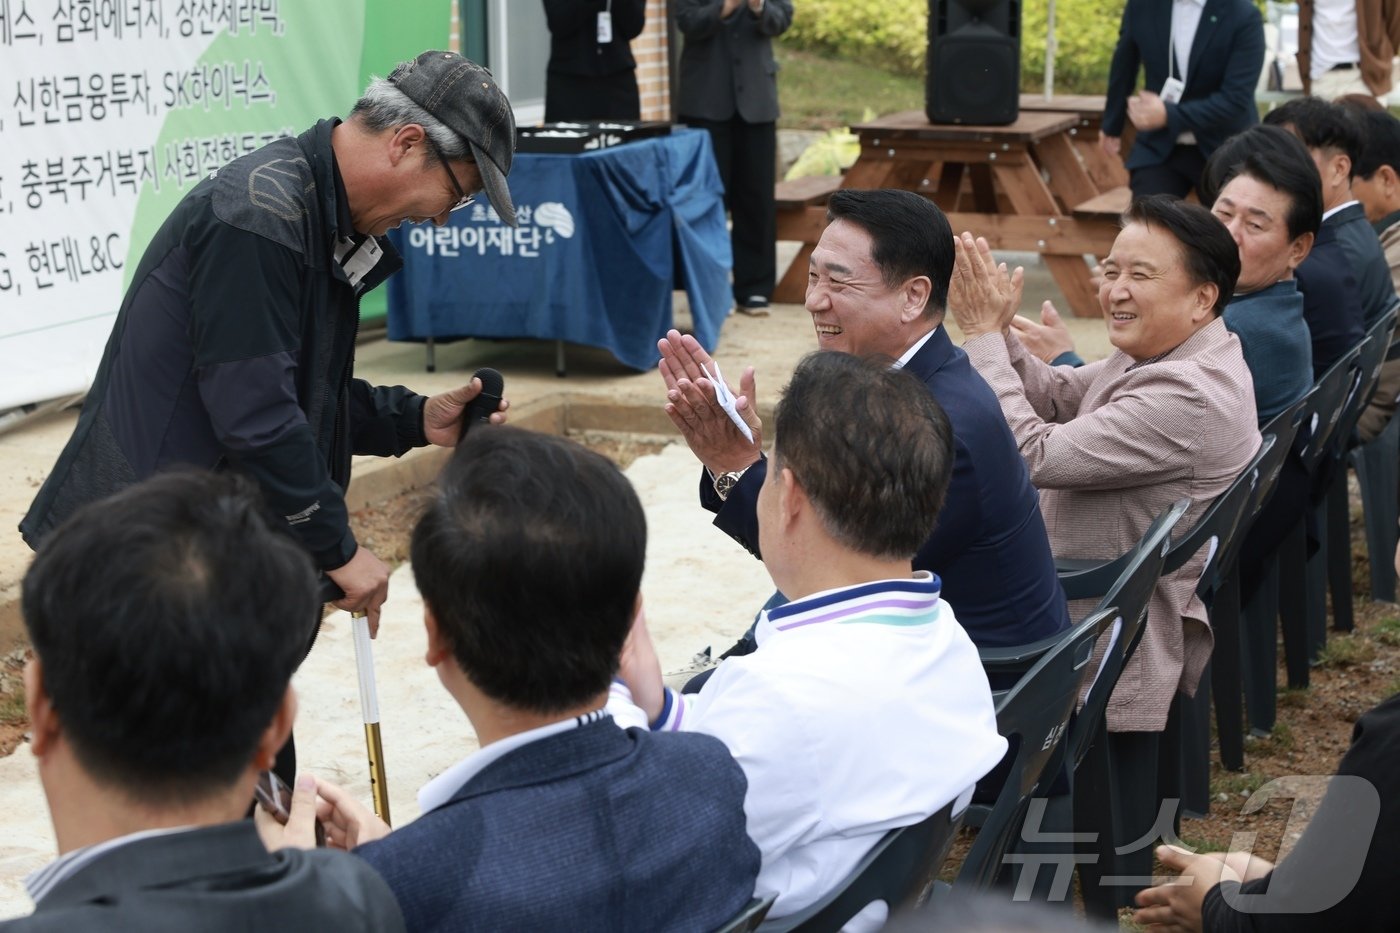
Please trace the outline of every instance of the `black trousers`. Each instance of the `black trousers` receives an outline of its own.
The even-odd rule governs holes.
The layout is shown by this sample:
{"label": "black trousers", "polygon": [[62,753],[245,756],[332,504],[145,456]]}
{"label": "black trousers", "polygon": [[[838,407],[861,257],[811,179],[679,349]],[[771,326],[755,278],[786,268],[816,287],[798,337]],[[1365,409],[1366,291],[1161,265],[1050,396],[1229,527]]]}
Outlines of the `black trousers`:
{"label": "black trousers", "polygon": [[776,123],[748,123],[736,115],[727,121],[712,121],[681,115],[680,121],[709,132],[720,175],[725,188],[725,202],[732,218],[733,290],[736,302],[752,296],[771,298],[776,279],[776,241],[774,191],[776,179]]}
{"label": "black trousers", "polygon": [[588,76],[547,72],[545,122],[580,122],[602,120],[624,120],[635,121],[640,119],[640,106],[639,93],[634,70],[629,69],[606,75]]}
{"label": "black trousers", "polygon": [[1194,189],[1200,198],[1200,183],[1207,162],[1198,145],[1174,145],[1166,161],[1157,165],[1136,168],[1131,171],[1130,187],[1134,197],[1139,197],[1157,194],[1167,194],[1183,198]]}

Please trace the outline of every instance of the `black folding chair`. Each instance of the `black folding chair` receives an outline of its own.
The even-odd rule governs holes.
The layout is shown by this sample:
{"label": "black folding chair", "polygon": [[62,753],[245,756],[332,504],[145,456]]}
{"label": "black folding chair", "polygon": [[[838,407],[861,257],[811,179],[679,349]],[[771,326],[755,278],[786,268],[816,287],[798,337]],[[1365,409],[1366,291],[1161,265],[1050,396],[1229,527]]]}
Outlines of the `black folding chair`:
{"label": "black folding chair", "polygon": [[776,895],[769,895],[763,898],[755,897],[750,900],[740,913],[721,927],[717,929],[714,933],[752,933],[758,929],[775,901]]}
{"label": "black folding chair", "polygon": [[[1371,599],[1378,601],[1395,602],[1396,581],[1392,557],[1397,545],[1397,518],[1400,514],[1400,499],[1396,493],[1400,486],[1400,419],[1392,416],[1379,434],[1365,444],[1356,444],[1349,453],[1349,459],[1356,472],[1361,495],[1370,569]],[[1400,344],[1395,342],[1396,333],[1386,336],[1388,344],[1383,364],[1400,358]]]}
{"label": "black folding chair", "polygon": [[1032,797],[1043,797],[1059,772],[1066,751],[1070,719],[1086,675],[1090,674],[1096,641],[1112,626],[1118,614],[1111,608],[1091,614],[1059,638],[1011,689],[1000,696],[997,705],[998,730],[1014,749],[1010,771],[993,805],[988,810],[976,839],[957,876],[953,892],[991,888],[1002,871],[1006,854],[1020,835]]}
{"label": "black folding chair", "polygon": [[918,905],[932,887],[961,825],[964,811],[952,812],[956,799],[920,823],[891,830],[862,858],[843,881],[815,903],[792,915],[767,921],[754,928],[763,933],[838,933],[851,918],[875,901],[885,901],[891,914],[900,907]]}
{"label": "black folding chair", "polygon": [[[1298,520],[1280,543],[1277,555],[1278,614],[1281,622],[1289,687],[1307,687],[1309,683],[1308,601],[1311,594],[1325,601],[1325,564],[1317,564],[1319,580],[1309,580],[1305,515]],[[1363,341],[1341,358],[1319,379],[1304,408],[1299,433],[1306,437],[1298,452],[1300,463],[1312,487],[1325,467],[1340,419],[1362,378],[1356,363],[1367,341]],[[1273,690],[1271,669],[1256,665],[1253,669],[1259,682],[1256,691]],[[1264,651],[1263,622],[1253,619],[1250,624],[1255,650]],[[1266,732],[1272,729],[1273,716],[1267,716],[1267,728],[1252,711],[1250,715],[1252,727]],[[1266,624],[1272,630],[1272,618]]]}
{"label": "black folding chair", "polygon": [[1260,464],[1276,446],[1277,438],[1266,434],[1254,459],[1225,491],[1215,499],[1186,535],[1171,544],[1162,574],[1176,573],[1204,547],[1208,553],[1196,590],[1207,609],[1214,645],[1212,654],[1193,697],[1181,697],[1182,743],[1180,750],[1180,776],[1184,809],[1202,817],[1210,811],[1210,712],[1214,687],[1222,763],[1236,771],[1243,766],[1243,710],[1239,679],[1239,581],[1236,562],[1254,502],[1260,474]]}
{"label": "black folding chair", "polygon": [[[1071,725],[1067,750],[1071,771],[1072,794],[1048,797],[1040,825],[1045,832],[1068,833],[1074,828],[1093,841],[1086,846],[1071,843],[1071,847],[1095,858],[1077,863],[1087,911],[1106,919],[1116,917],[1116,908],[1097,883],[1103,874],[1114,874],[1115,846],[1120,836],[1114,818],[1117,792],[1107,751],[1105,709],[1122,673],[1144,632],[1148,606],[1160,577],[1172,532],[1190,507],[1190,500],[1184,498],[1160,513],[1135,546],[1119,558],[1104,562],[1074,561],[1075,568],[1063,567],[1059,577],[1069,599],[1100,598],[1096,612],[1116,606],[1116,637],[1108,640],[1097,672]],[[1023,670],[1027,658],[1039,657],[1043,649],[1036,645],[1017,649],[985,649],[980,653],[987,670]],[[1018,846],[1018,852],[1029,854],[1066,849],[1063,842],[1047,845],[1036,842]]]}
{"label": "black folding chair", "polygon": [[[1333,627],[1340,631],[1351,631],[1354,627],[1351,563],[1350,523],[1346,481],[1348,453],[1356,444],[1355,429],[1374,392],[1390,343],[1396,315],[1393,307],[1368,331],[1357,360],[1359,380],[1338,421],[1319,480],[1320,487],[1314,489],[1318,519],[1323,522],[1322,547],[1309,561],[1308,580],[1310,588],[1317,587],[1321,592],[1310,592],[1308,604],[1309,659],[1314,660],[1326,641],[1326,589],[1331,590]],[[1394,528],[1396,516],[1393,512],[1386,519]],[[1382,561],[1390,561],[1391,555],[1383,555]]]}

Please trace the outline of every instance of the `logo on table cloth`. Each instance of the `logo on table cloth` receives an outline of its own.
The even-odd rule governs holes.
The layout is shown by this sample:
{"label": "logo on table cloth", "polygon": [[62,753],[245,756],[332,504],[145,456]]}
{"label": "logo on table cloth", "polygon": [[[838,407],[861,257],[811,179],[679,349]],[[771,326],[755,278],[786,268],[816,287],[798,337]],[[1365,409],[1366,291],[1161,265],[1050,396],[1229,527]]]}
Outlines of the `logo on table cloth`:
{"label": "logo on table cloth", "polygon": [[557,238],[570,239],[575,234],[575,221],[569,209],[561,202],[542,202],[537,205],[517,205],[517,228],[511,228],[501,223],[499,216],[489,204],[475,204],[471,207],[467,225],[435,227],[429,224],[414,225],[408,232],[408,248],[422,250],[429,256],[456,257],[474,251],[480,256],[489,251],[504,256],[539,257],[541,246],[552,246]]}

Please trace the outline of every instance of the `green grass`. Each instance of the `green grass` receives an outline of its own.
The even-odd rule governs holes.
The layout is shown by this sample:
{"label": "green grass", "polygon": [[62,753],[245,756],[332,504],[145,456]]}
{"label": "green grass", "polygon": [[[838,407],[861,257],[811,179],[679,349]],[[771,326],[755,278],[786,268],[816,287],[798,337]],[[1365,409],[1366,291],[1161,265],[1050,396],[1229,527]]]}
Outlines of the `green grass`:
{"label": "green grass", "polygon": [[7,724],[26,719],[26,714],[24,696],[20,690],[13,693],[0,693],[0,724]]}
{"label": "green grass", "polygon": [[1337,635],[1333,633],[1319,653],[1316,666],[1320,668],[1343,668],[1353,666],[1370,661],[1375,657],[1375,647],[1365,639],[1353,634]]}
{"label": "green grass", "polygon": [[783,128],[824,130],[853,124],[876,116],[924,107],[924,87],[921,77],[892,74],[866,64],[825,57],[816,53],[798,50],[780,44],[775,47],[775,53],[782,67],[778,77],[779,94],[782,113],[778,125]]}
{"label": "green grass", "polygon": [[1381,643],[1392,646],[1400,645],[1400,617],[1391,616],[1380,619],[1370,633]]}
{"label": "green grass", "polygon": [[1213,783],[1211,789],[1214,796],[1224,792],[1232,799],[1228,804],[1237,807],[1243,798],[1251,795],[1270,780],[1267,775],[1257,772],[1244,772],[1240,773],[1226,773],[1219,775]]}

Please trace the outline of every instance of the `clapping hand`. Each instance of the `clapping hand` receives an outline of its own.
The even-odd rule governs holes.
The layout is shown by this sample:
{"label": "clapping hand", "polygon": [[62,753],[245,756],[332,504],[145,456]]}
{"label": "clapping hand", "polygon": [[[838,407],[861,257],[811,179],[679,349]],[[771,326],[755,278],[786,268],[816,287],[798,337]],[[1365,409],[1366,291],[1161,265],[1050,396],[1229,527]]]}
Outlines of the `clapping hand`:
{"label": "clapping hand", "polygon": [[661,359],[658,367],[666,386],[666,413],[684,437],[696,457],[714,474],[743,470],[760,458],[762,423],[754,411],[755,379],[753,367],[747,367],[741,376],[738,391],[730,390],[736,397],[736,409],[749,427],[753,437],[752,441],[747,440],[716,399],[714,385],[704,370],[716,371],[710,356],[691,335],[683,335],[673,329],[658,343]]}
{"label": "clapping hand", "polygon": [[971,233],[965,232],[954,238],[956,260],[950,284],[948,303],[955,320],[967,339],[989,333],[1002,332],[1009,326],[1019,307],[1024,285],[1024,269],[1019,266],[1009,273],[1005,263],[997,263],[985,238],[973,238]]}

